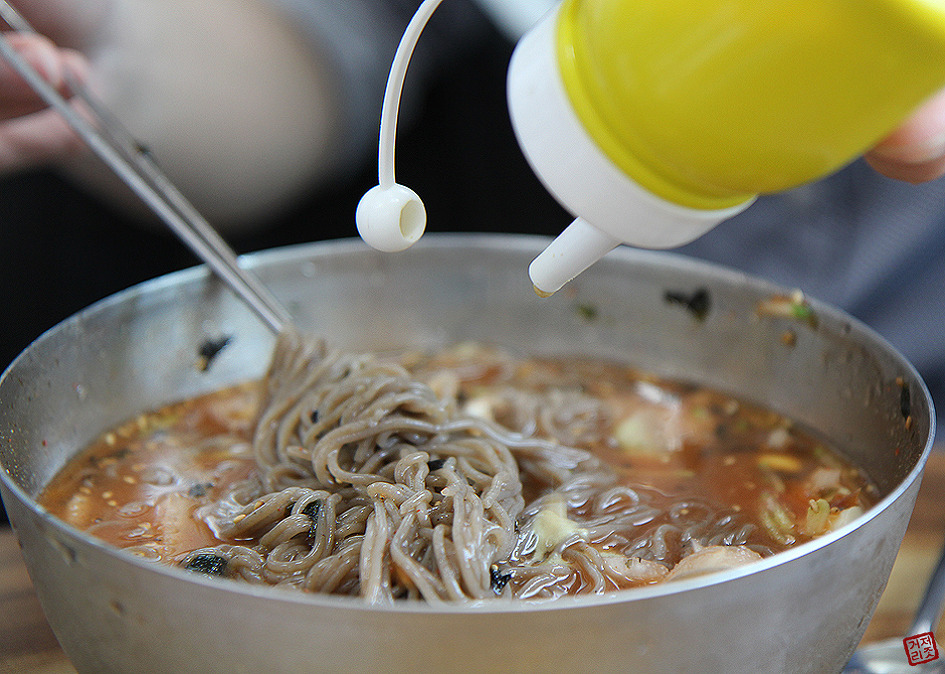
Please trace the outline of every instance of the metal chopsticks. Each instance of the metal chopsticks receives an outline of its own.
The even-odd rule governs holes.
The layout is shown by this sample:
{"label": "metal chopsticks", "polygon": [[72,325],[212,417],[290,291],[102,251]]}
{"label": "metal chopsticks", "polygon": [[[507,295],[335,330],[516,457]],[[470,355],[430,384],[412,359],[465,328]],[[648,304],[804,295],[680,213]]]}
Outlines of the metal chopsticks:
{"label": "metal chopsticks", "polygon": [[[159,169],[145,149],[86,87],[66,75],[71,92],[88,108],[83,116],[10,46],[5,34],[0,33],[0,56],[10,64],[45,102],[59,113],[82,140],[198,257],[206,263],[217,276],[247,304],[274,333],[278,333],[292,321],[288,311],[255,276],[240,267],[236,254]],[[15,32],[37,33],[17,10],[4,0],[0,0],[0,16]]]}

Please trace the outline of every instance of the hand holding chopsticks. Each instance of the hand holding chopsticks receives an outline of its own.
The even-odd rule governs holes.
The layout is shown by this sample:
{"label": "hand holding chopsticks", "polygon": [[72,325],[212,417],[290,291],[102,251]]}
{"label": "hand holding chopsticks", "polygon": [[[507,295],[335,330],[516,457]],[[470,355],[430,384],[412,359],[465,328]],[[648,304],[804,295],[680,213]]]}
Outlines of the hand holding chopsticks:
{"label": "hand holding chopsticks", "polygon": [[[236,255],[209,224],[163,174],[144,148],[85,86],[65,71],[66,84],[75,97],[71,103],[28,62],[11,44],[9,33],[0,33],[0,55],[52,109],[62,117],[81,140],[201,259],[255,312],[274,333],[278,333],[291,322],[290,314],[258,279],[240,267]],[[22,16],[5,0],[0,0],[0,16],[16,33],[33,34],[37,33]]]}

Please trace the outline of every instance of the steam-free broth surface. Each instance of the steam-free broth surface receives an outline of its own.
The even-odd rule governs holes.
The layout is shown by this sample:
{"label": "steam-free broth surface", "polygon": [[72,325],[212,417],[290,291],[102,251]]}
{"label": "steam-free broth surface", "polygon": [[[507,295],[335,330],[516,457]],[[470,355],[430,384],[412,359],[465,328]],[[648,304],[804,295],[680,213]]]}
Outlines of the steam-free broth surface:
{"label": "steam-free broth surface", "polygon": [[657,380],[613,362],[587,358],[519,358],[479,345],[461,345],[437,354],[400,356],[396,364],[369,356],[353,358],[294,343],[277,352],[268,381],[247,383],[146,413],[102,435],[47,487],[41,501],[53,514],[109,543],[145,557],[207,573],[313,591],[358,594],[375,603],[404,598],[451,600],[499,597],[550,598],[564,594],[611,591],[741,565],[799,544],[849,522],[870,505],[876,494],[864,475],[813,435],[772,411],[694,386]]}

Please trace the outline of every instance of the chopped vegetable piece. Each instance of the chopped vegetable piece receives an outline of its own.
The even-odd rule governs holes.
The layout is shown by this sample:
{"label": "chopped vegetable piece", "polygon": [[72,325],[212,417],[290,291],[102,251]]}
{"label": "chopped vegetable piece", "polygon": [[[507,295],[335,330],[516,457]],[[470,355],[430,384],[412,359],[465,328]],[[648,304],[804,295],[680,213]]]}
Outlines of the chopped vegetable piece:
{"label": "chopped vegetable piece", "polygon": [[829,529],[830,522],[831,508],[829,502],[822,498],[816,500],[811,499],[806,518],[804,529],[805,534],[811,536],[817,536],[822,534]]}
{"label": "chopped vegetable piece", "polygon": [[709,546],[696,551],[680,560],[667,576],[669,580],[699,576],[738,567],[762,559],[760,554],[744,546]]}
{"label": "chopped vegetable piece", "polygon": [[759,303],[756,310],[759,315],[794,319],[805,323],[815,329],[818,324],[817,316],[802,292],[796,291],[789,296],[783,295],[775,295]]}
{"label": "chopped vegetable piece", "polygon": [[772,470],[787,473],[797,473],[801,471],[803,467],[801,461],[797,458],[788,454],[778,453],[768,453],[758,456],[758,462],[759,466]]}
{"label": "chopped vegetable piece", "polygon": [[787,446],[791,438],[790,432],[785,427],[779,427],[774,429],[769,433],[765,443],[769,447],[775,449],[782,450]]}
{"label": "chopped vegetable piece", "polygon": [[581,528],[578,524],[567,517],[567,507],[563,500],[556,500],[543,507],[534,518],[532,527],[537,539],[534,553],[535,559],[543,559],[559,545],[574,535],[586,540],[588,533],[587,529]]}
{"label": "chopped vegetable piece", "polygon": [[764,492],[760,497],[761,504],[759,514],[759,518],[765,528],[774,539],[783,544],[793,544],[796,539],[794,534],[795,524],[793,516],[777,499],[771,492]]}
{"label": "chopped vegetable piece", "polygon": [[855,520],[865,512],[863,508],[859,506],[853,506],[839,511],[830,523],[830,530],[836,530]]}
{"label": "chopped vegetable piece", "polygon": [[821,496],[837,490],[841,485],[842,472],[840,468],[829,468],[821,466],[815,469],[810,475],[806,483],[806,489],[813,495]]}
{"label": "chopped vegetable piece", "polygon": [[631,457],[635,457],[651,461],[655,459],[665,463],[671,462],[671,453],[676,447],[669,444],[676,439],[672,437],[667,438],[663,430],[653,417],[643,412],[638,412],[626,417],[616,425],[613,431],[613,438],[621,450]]}
{"label": "chopped vegetable piece", "polygon": [[650,451],[649,447],[652,443],[645,420],[639,416],[633,415],[625,419],[618,424],[614,431],[614,435],[615,439],[621,448],[629,452],[640,451]]}
{"label": "chopped vegetable piece", "polygon": [[810,320],[813,316],[813,312],[806,303],[794,303],[791,307],[792,315],[796,318],[804,320]]}
{"label": "chopped vegetable piece", "polygon": [[602,552],[601,556],[604,568],[621,586],[625,585],[629,587],[659,582],[666,577],[668,570],[666,566],[658,562],[637,557],[628,557],[622,554]]}

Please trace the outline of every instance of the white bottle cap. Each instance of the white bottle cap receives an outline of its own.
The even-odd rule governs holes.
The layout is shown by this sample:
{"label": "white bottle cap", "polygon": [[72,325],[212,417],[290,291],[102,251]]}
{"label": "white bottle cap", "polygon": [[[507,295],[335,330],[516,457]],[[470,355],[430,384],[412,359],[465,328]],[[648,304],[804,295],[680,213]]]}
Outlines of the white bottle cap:
{"label": "white bottle cap", "polygon": [[692,241],[722,222],[747,208],[751,201],[723,210],[702,210],[685,207],[665,200],[644,189],[616,166],[593,141],[575,113],[562,82],[556,56],[556,30],[558,15],[557,10],[544,17],[517,45],[510,64],[508,76],[508,98],[511,120],[520,146],[532,168],[551,194],[577,218],[531,265],[529,272],[536,291],[544,295],[552,294],[620,243],[647,248],[672,248]]}
{"label": "white bottle cap", "polygon": [[356,211],[356,225],[361,238],[372,247],[383,252],[399,252],[409,247],[422,236],[426,225],[426,211],[423,202],[414,191],[401,184],[394,183],[389,186],[377,185],[364,194],[358,204]]}

